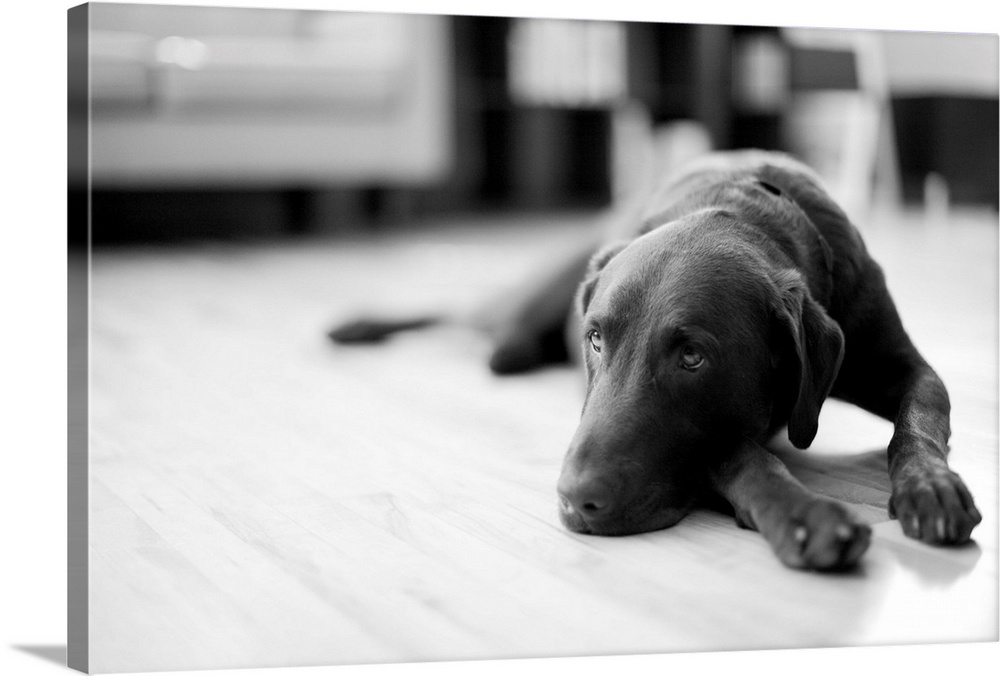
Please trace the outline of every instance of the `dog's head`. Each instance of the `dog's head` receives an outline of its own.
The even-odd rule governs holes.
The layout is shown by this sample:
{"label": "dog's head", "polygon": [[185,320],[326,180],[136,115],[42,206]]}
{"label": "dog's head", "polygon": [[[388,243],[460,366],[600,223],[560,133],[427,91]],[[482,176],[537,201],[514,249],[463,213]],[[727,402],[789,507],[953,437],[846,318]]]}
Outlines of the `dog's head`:
{"label": "dog's head", "polygon": [[705,211],[656,229],[627,244],[613,245],[595,255],[578,295],[588,387],[580,423],[565,459],[559,482],[561,520],[572,531],[599,534],[628,534],[660,529],[676,524],[691,508],[704,485],[706,463],[745,439],[761,440],[786,423],[795,446],[808,447],[816,433],[818,412],[837,374],[843,351],[843,333],[813,299],[798,272],[778,269],[765,258],[753,232],[724,211]]}

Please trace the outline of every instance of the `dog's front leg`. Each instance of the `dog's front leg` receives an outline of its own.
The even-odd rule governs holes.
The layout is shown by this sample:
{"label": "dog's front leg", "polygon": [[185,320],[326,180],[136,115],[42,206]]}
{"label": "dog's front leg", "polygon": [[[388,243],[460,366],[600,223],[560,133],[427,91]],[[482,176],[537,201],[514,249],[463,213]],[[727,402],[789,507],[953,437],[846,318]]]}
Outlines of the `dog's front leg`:
{"label": "dog's front leg", "polygon": [[812,492],[792,476],[782,462],[759,444],[746,440],[733,452],[713,463],[709,470],[711,487],[734,507],[737,521],[741,526],[758,530],[768,542],[780,560],[789,567],[822,570],[835,570],[848,568],[856,564],[869,545],[872,530],[856,518],[843,504]]}
{"label": "dog's front leg", "polygon": [[948,450],[950,404],[946,389],[936,373],[924,363],[918,363],[905,380],[896,416],[894,433],[888,447],[888,464],[892,490],[889,506],[890,515],[899,520],[906,535],[930,544],[960,544],[969,540],[972,531],[982,518],[961,478],[949,468],[946,458]]}

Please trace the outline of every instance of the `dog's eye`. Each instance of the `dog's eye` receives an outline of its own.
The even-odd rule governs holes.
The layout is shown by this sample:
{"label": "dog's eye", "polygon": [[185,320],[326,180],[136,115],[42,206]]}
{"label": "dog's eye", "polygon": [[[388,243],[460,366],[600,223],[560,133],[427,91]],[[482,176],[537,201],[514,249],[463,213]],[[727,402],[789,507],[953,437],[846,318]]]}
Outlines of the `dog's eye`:
{"label": "dog's eye", "polygon": [[680,366],[686,370],[693,371],[697,370],[703,365],[705,360],[701,354],[691,347],[687,346],[682,349],[680,357]]}
{"label": "dog's eye", "polygon": [[603,345],[602,338],[599,332],[595,330],[592,330],[587,333],[587,338],[593,351],[596,353],[600,353]]}

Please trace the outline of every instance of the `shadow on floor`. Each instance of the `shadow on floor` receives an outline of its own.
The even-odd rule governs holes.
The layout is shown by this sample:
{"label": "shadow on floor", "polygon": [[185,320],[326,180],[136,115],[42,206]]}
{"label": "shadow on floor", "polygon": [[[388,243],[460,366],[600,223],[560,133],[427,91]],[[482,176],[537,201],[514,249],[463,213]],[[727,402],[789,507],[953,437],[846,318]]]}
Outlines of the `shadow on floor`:
{"label": "shadow on floor", "polygon": [[853,454],[825,454],[778,446],[770,448],[786,465],[791,473],[808,487],[819,493],[853,505],[857,514],[870,525],[889,520],[888,503],[891,492],[887,469],[886,453],[883,449]]}
{"label": "shadow on floor", "polygon": [[13,648],[20,651],[62,666],[66,666],[66,661],[67,645],[14,645]]}

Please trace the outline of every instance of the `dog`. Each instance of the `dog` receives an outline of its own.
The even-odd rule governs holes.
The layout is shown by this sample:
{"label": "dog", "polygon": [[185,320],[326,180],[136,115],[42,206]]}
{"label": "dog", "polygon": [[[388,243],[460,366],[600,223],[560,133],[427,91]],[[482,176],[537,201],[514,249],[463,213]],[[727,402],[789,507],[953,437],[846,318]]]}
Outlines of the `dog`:
{"label": "dog", "polygon": [[[872,530],[840,502],[814,493],[796,480],[764,444],[784,428],[793,446],[807,449],[817,433],[820,410],[827,397],[840,398],[895,424],[887,452],[891,494],[888,508],[907,536],[934,546],[966,543],[982,517],[962,479],[947,466],[950,405],[946,387],[906,335],[879,265],[869,255],[859,233],[807,166],[784,154],[759,150],[708,154],[649,194],[640,211],[611,242],[587,246],[534,290],[498,330],[490,365],[496,373],[517,373],[568,357],[564,336],[580,347],[587,385],[581,418],[566,454],[557,486],[560,521],[572,532],[599,535],[628,535],[667,528],[680,521],[706,492],[730,503],[738,525],[759,531],[783,564],[793,568],[840,571],[855,566],[869,546]],[[378,341],[398,330],[427,326],[433,319],[355,322],[331,331],[330,338],[342,343]]]}

